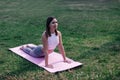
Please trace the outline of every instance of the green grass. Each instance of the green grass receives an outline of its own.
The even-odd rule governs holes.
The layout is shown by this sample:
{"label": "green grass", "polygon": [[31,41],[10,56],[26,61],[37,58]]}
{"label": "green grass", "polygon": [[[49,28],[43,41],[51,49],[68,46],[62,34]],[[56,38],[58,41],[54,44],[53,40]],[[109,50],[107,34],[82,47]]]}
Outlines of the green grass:
{"label": "green grass", "polygon": [[[0,0],[0,80],[120,80],[120,25],[120,0]],[[46,18],[49,16],[54,16],[58,19],[59,23],[59,27],[58,28],[62,33],[63,38],[63,42],[67,56],[75,60],[83,63],[84,65],[83,67],[79,67],[75,69],[71,69],[71,71],[65,71],[54,74],[49,73],[43,69],[33,64],[17,55],[14,54],[8,50],[8,48],[17,46],[28,43],[41,44],[41,35],[44,30],[45,30],[45,26]]]}

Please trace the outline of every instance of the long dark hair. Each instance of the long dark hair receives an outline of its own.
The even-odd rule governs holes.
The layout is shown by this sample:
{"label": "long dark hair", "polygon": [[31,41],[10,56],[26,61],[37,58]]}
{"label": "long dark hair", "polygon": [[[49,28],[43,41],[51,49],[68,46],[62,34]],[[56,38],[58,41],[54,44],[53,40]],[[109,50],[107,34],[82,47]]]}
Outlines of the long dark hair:
{"label": "long dark hair", "polygon": [[[46,37],[47,37],[51,36],[50,27],[51,26],[49,26],[52,20],[57,18],[53,17],[48,17],[46,23]],[[55,30],[55,34],[57,37],[58,33],[57,30]]]}

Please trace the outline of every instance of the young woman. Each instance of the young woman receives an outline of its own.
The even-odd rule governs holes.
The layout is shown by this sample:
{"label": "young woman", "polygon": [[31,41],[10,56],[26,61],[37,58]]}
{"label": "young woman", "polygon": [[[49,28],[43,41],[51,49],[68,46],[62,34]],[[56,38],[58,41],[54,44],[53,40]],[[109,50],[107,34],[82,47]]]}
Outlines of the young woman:
{"label": "young woman", "polygon": [[68,63],[72,63],[70,61],[66,60],[66,57],[64,49],[62,42],[62,37],[61,32],[57,30],[58,24],[58,22],[56,18],[52,17],[48,17],[46,23],[46,31],[43,32],[42,37],[42,44],[44,44],[36,47],[25,46],[27,47],[21,47],[20,49],[32,56],[35,57],[40,57],[44,56],[45,58],[45,66],[49,68],[53,68],[53,65],[49,64],[49,59],[48,55],[53,52],[56,47],[58,46],[59,51],[62,55],[63,57],[63,61]]}

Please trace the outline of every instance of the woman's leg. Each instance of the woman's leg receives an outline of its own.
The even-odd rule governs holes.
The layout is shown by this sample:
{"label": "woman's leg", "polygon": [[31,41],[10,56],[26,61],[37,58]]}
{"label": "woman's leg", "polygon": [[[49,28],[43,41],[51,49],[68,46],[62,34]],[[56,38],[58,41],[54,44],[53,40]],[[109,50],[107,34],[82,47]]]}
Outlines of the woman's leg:
{"label": "woman's leg", "polygon": [[33,52],[35,50],[27,47],[21,47],[20,49],[24,52],[28,54],[33,57],[37,58],[40,57]]}
{"label": "woman's leg", "polygon": [[22,46],[20,49],[24,52],[28,54],[32,51],[32,49]]}
{"label": "woman's leg", "polygon": [[27,45],[25,46],[33,50],[34,49],[37,47]]}
{"label": "woman's leg", "polygon": [[37,46],[33,51],[33,53],[39,56],[40,57],[44,57],[45,55],[43,51],[42,50],[43,47],[41,46]]}

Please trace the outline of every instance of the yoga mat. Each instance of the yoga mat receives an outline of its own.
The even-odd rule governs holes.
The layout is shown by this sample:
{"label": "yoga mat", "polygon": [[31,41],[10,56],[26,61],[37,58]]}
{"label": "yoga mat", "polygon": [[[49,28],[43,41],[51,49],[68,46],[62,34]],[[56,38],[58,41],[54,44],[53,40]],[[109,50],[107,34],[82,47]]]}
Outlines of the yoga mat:
{"label": "yoga mat", "polygon": [[45,61],[44,57],[40,58],[35,58],[25,53],[21,50],[20,49],[21,46],[29,45],[30,46],[37,46],[33,44],[25,44],[23,45],[12,48],[9,48],[9,50],[10,50],[16,54],[20,56],[33,63],[39,66],[40,67],[41,67],[48,71],[52,73],[55,73],[61,71],[67,70],[75,67],[80,66],[83,64],[79,62],[77,62],[71,59],[66,57],[67,60],[71,61],[71,63],[67,63],[63,62],[63,58],[62,55],[56,52],[51,52],[53,53],[49,54],[49,62],[48,60],[49,64],[52,64],[54,68],[53,69],[45,67]]}

